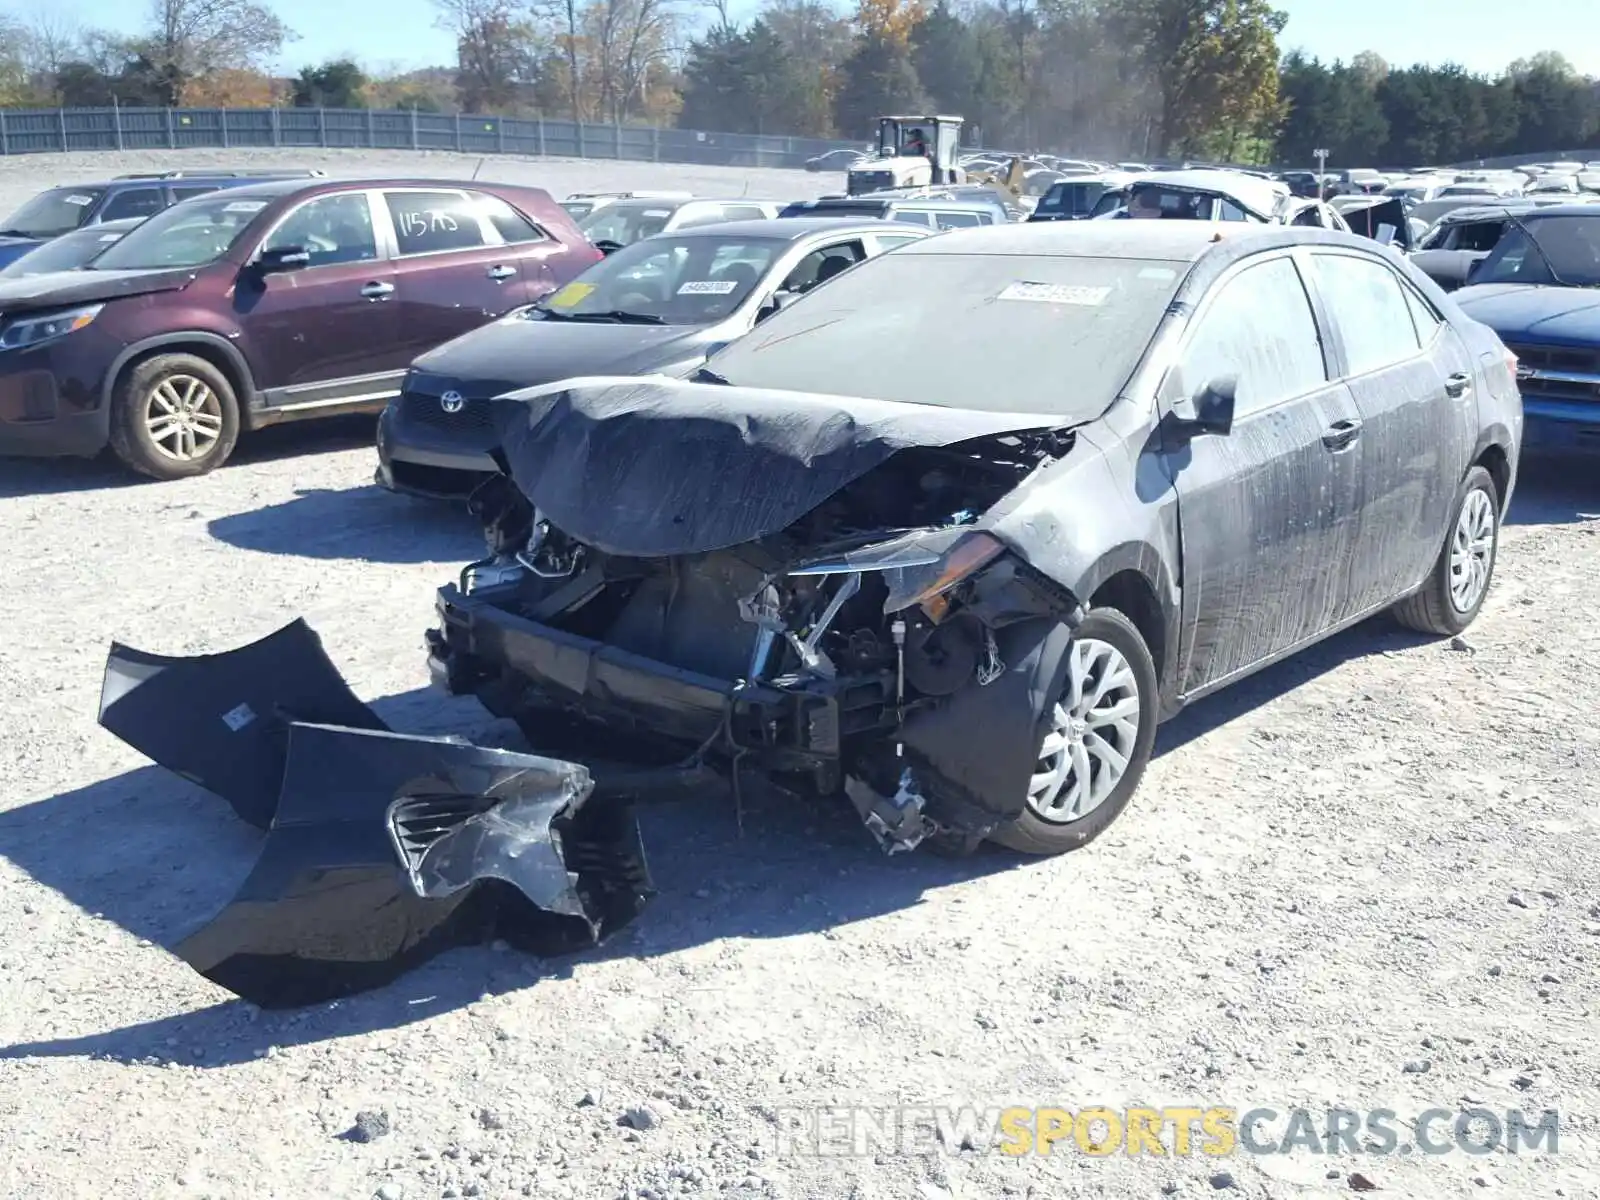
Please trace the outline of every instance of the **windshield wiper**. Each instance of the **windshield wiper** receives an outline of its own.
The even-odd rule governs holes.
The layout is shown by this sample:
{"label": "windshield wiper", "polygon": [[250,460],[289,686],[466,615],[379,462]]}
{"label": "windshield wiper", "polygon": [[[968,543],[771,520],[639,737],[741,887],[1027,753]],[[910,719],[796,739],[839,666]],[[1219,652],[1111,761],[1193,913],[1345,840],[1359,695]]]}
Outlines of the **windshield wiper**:
{"label": "windshield wiper", "polygon": [[19,237],[33,239],[38,239],[48,235],[42,235],[33,231],[11,228],[0,229],[0,236]]}
{"label": "windshield wiper", "polygon": [[700,382],[731,386],[731,382],[723,376],[702,365],[690,379],[691,382]]}
{"label": "windshield wiper", "polygon": [[568,319],[582,321],[607,321],[628,324],[642,324],[665,325],[664,319],[657,315],[623,310],[609,310],[601,312],[577,313],[564,314]]}

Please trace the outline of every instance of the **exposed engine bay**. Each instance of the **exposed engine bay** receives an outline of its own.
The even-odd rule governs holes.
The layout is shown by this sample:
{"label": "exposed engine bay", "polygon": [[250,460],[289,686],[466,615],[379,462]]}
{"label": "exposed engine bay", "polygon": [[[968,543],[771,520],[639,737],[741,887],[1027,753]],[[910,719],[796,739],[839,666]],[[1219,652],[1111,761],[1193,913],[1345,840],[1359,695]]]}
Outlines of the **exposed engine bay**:
{"label": "exposed engine bay", "polygon": [[512,396],[499,405],[500,470],[471,496],[488,552],[437,593],[438,626],[426,632],[429,673],[442,688],[519,723],[532,752],[394,731],[353,694],[304,621],[223,653],[171,658],[112,644],[99,723],[153,760],[212,792],[263,835],[258,861],[230,904],[173,949],[202,975],[263,1007],[303,1005],[378,986],[446,948],[498,938],[545,955],[595,944],[637,916],[653,891],[636,817],[639,803],[700,794],[720,779],[738,794],[752,771],[784,792],[844,798],[890,854],[930,840],[967,850],[1020,816],[1082,614],[1077,599],[986,526],[996,504],[1071,452],[1075,437],[1037,414],[963,410],[657,381],[605,382]]}
{"label": "exposed engine bay", "polygon": [[[907,850],[936,833],[975,844],[1014,806],[1006,799],[971,795],[960,778],[947,778],[906,729],[959,693],[988,690],[1008,673],[1001,632],[1030,618],[1069,623],[1076,600],[977,526],[982,513],[1040,466],[1070,449],[1071,434],[989,436],[951,446],[902,449],[784,529],[740,545],[699,554],[647,558],[608,554],[565,535],[504,474],[485,483],[472,498],[471,508],[483,523],[489,556],[464,568],[457,587],[440,592],[441,629],[430,634],[433,672],[449,691],[476,693],[494,712],[516,719],[536,751],[564,757],[584,726],[630,732],[639,763],[715,761],[725,770],[760,768],[781,785],[822,794],[845,792],[887,850]],[[648,683],[576,687],[559,665],[515,652],[485,655],[471,627],[496,618],[486,610],[630,659],[641,677],[678,672],[726,692],[722,712],[647,694]]]}

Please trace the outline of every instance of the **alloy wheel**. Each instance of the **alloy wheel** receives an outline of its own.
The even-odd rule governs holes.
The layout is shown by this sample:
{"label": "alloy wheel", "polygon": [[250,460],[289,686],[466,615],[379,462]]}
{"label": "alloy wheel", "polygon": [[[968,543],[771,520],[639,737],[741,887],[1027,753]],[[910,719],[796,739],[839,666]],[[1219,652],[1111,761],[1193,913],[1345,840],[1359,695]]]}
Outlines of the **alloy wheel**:
{"label": "alloy wheel", "polygon": [[1111,644],[1093,638],[1076,640],[1071,647],[1066,692],[1054,705],[1027,796],[1028,808],[1043,820],[1059,823],[1075,821],[1094,811],[1109,797],[1127,772],[1139,732],[1141,699],[1135,673],[1123,655]]}
{"label": "alloy wheel", "polygon": [[188,374],[178,373],[162,377],[147,393],[144,414],[145,427],[156,450],[164,457],[181,462],[192,462],[203,458],[212,451],[223,433],[223,417],[221,403],[215,392],[204,380]]}
{"label": "alloy wheel", "polygon": [[1476,488],[1465,497],[1453,534],[1449,559],[1449,589],[1452,605],[1459,613],[1470,613],[1480,603],[1488,585],[1497,533],[1497,519],[1493,501],[1482,488]]}

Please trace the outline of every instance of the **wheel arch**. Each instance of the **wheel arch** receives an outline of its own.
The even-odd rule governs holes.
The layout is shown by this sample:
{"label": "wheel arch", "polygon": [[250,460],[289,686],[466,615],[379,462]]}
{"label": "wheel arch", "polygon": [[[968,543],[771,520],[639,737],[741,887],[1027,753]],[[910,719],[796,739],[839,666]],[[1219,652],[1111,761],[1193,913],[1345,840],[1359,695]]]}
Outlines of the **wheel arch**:
{"label": "wheel arch", "polygon": [[234,391],[242,426],[249,429],[255,393],[253,375],[242,353],[231,343],[219,335],[198,331],[187,331],[147,338],[128,346],[115,359],[106,373],[102,385],[102,403],[109,412],[117,387],[130,371],[140,363],[159,354],[188,353],[207,361],[222,374]]}
{"label": "wheel arch", "polygon": [[1082,575],[1072,592],[1082,598],[1087,608],[1112,607],[1124,615],[1136,626],[1150,653],[1160,687],[1163,712],[1168,708],[1178,656],[1178,640],[1181,617],[1181,605],[1177,585],[1156,547],[1142,542],[1127,542],[1108,550]]}
{"label": "wheel arch", "polygon": [[1515,476],[1515,470],[1509,453],[1499,439],[1489,438],[1479,446],[1472,462],[1472,466],[1480,466],[1487,470],[1496,488],[1502,518],[1509,503]]}

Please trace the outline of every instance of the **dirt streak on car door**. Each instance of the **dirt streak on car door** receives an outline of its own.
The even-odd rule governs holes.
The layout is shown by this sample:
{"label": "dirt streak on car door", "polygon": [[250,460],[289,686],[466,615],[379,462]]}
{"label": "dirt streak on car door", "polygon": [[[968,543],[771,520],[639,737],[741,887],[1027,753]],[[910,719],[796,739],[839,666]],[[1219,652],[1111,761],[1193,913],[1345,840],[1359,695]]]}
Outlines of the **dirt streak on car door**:
{"label": "dirt streak on car door", "polygon": [[1440,554],[1458,486],[1465,475],[1478,430],[1474,357],[1456,332],[1390,266],[1369,257],[1319,251],[1311,255],[1312,276],[1330,312],[1343,353],[1347,380],[1360,413],[1367,450],[1360,553],[1351,560],[1351,588],[1358,608],[1373,608],[1395,599],[1419,584]]}
{"label": "dirt streak on car door", "polygon": [[1185,438],[1172,443],[1165,456],[1179,499],[1182,550],[1183,630],[1179,683],[1183,696],[1207,689],[1325,631],[1350,611],[1345,559],[1353,550],[1361,483],[1359,425],[1353,399],[1342,382],[1330,379],[1315,318],[1292,258],[1281,253],[1224,278],[1201,307],[1177,366],[1163,386],[1163,403],[1181,406],[1215,380],[1235,381],[1235,417],[1230,431]]}

